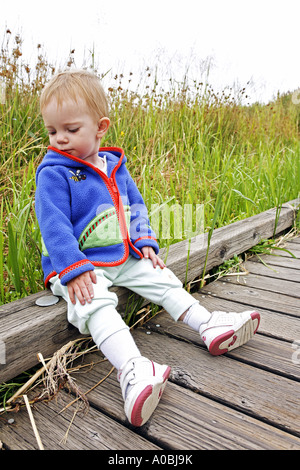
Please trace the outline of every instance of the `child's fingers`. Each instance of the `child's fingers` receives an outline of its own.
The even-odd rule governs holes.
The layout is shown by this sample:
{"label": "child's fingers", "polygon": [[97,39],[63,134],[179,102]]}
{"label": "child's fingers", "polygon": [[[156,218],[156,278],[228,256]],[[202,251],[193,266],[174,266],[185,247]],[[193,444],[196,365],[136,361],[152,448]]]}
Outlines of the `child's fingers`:
{"label": "child's fingers", "polygon": [[157,257],[154,251],[149,250],[149,257],[151,260],[154,268],[156,268],[157,264]]}
{"label": "child's fingers", "polygon": [[166,265],[163,260],[159,257],[157,255],[157,260],[158,264],[162,269],[166,267]]}
{"label": "child's fingers", "polygon": [[[85,289],[83,293],[84,293],[84,298],[90,303],[93,297],[94,297],[94,293],[93,284],[92,282],[87,282],[84,288]],[[94,280],[93,282],[95,283]]]}
{"label": "child's fingers", "polygon": [[86,300],[89,304],[94,296],[93,282],[95,284],[97,281],[95,273],[92,270],[91,272],[87,272],[79,276],[68,283],[68,289],[69,295],[71,302],[75,305],[76,301],[75,296],[76,296],[79,302],[84,305]]}
{"label": "child's fingers", "polygon": [[143,247],[141,251],[142,251],[144,258],[148,259],[149,257],[149,247],[145,246],[147,247]]}
{"label": "child's fingers", "polygon": [[93,296],[94,295],[92,282],[87,281],[86,283],[80,284],[75,287],[75,293],[79,301],[82,305],[84,305],[86,300],[89,303],[91,303]]}
{"label": "child's fingers", "polygon": [[75,299],[75,295],[73,287],[70,285],[68,285],[68,290],[70,301],[73,302],[71,303],[75,305],[76,301]]}
{"label": "child's fingers", "polygon": [[158,267],[157,266],[157,265],[162,269],[166,267],[166,266],[162,259],[157,255],[152,247],[151,247],[146,246],[142,248],[142,251],[145,259],[151,259],[154,268]]}
{"label": "child's fingers", "polygon": [[165,264],[162,260],[158,255],[156,255],[155,251],[151,248],[149,246],[149,257],[151,260],[154,268],[156,268],[158,264],[158,266],[163,269],[166,265]]}
{"label": "child's fingers", "polygon": [[83,305],[85,304],[85,300],[87,288],[83,285],[83,286],[79,284],[76,284],[74,288],[75,294],[79,302]]}
{"label": "child's fingers", "polygon": [[90,271],[90,276],[93,283],[95,284],[97,283],[97,279],[96,275],[94,271]]}

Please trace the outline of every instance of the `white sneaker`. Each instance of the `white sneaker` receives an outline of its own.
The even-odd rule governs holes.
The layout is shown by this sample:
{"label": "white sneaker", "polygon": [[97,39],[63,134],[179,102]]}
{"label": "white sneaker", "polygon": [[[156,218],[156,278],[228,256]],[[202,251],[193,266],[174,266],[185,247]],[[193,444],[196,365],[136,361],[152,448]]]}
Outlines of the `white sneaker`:
{"label": "white sneaker", "polygon": [[171,370],[169,366],[165,365],[160,365],[144,357],[138,357],[129,361],[122,367],[118,373],[118,378],[121,388],[124,401],[124,407],[125,413],[130,423],[135,426],[142,426],[151,416],[158,404],[167,382]]}
{"label": "white sneaker", "polygon": [[254,311],[246,311],[241,313],[225,312],[216,311],[212,313],[210,320],[206,323],[201,325],[199,332],[202,339],[206,345],[209,351],[213,355],[221,355],[247,342],[257,331],[260,321],[260,314]]}

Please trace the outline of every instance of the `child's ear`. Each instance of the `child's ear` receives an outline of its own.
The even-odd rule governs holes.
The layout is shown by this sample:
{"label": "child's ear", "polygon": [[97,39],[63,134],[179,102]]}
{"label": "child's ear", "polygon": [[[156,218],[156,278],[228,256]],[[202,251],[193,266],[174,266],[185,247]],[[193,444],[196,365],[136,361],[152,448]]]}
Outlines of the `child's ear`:
{"label": "child's ear", "polygon": [[110,121],[109,118],[105,117],[102,117],[98,122],[98,129],[97,136],[98,138],[102,138],[104,136],[108,129],[110,125]]}

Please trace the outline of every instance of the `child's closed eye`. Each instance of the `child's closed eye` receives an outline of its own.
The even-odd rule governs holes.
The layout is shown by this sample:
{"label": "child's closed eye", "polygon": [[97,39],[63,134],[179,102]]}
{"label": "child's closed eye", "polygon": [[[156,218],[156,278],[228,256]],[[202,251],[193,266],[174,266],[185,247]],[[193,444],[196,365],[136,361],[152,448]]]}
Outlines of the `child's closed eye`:
{"label": "child's closed eye", "polygon": [[69,129],[69,132],[74,133],[76,133],[79,129],[79,127],[74,129]]}

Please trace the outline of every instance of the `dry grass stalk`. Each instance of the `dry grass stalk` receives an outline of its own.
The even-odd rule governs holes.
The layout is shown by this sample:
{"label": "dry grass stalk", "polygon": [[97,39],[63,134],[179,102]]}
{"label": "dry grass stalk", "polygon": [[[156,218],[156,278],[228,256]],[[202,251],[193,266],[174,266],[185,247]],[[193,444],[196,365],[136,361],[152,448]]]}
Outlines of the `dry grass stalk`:
{"label": "dry grass stalk", "polygon": [[[83,394],[85,396],[93,390],[109,377],[114,370],[116,368],[112,367],[108,374],[92,387],[87,391]],[[81,397],[81,396],[75,399],[63,408],[60,412],[61,413],[65,411],[68,408],[78,401]]]}
{"label": "dry grass stalk", "polygon": [[35,422],[30,406],[27,395],[23,395],[24,400],[29,416],[34,433],[40,450],[44,450],[44,448],[37,429]]}
{"label": "dry grass stalk", "polygon": [[[36,372],[25,384],[21,387],[17,391],[11,398],[7,400],[6,404],[10,404],[12,403],[20,396],[32,386],[42,374],[45,370],[46,367],[44,366]],[[2,410],[1,408],[0,413]]]}
{"label": "dry grass stalk", "polygon": [[68,437],[69,432],[71,427],[78,412],[78,410],[79,412],[78,407],[74,412],[73,416],[70,422],[67,430],[63,438],[61,439],[60,444],[66,444]]}
{"label": "dry grass stalk", "polygon": [[[90,341],[90,338],[85,338],[82,340],[75,340],[68,343],[55,353],[51,359],[46,362],[40,352],[37,356],[43,367],[40,369],[23,385],[17,391],[8,401],[7,399],[6,407],[0,410],[0,412],[9,411],[13,410],[18,411],[19,407],[23,405],[23,398],[25,392],[33,391],[33,389],[43,381],[44,383],[44,387],[42,393],[37,397],[29,402],[34,403],[45,400],[49,401],[55,397],[59,391],[61,389],[65,386],[72,392],[83,399],[86,408],[88,404],[87,400],[79,389],[74,380],[70,375],[68,367],[72,365],[73,362],[84,354],[91,351],[94,347],[84,350],[80,350],[84,342]],[[43,373],[47,374],[45,378],[38,380]],[[19,397],[22,401],[18,401]]]}
{"label": "dry grass stalk", "polygon": [[48,363],[46,369],[47,375],[44,382],[45,384],[44,394],[48,395],[49,399],[50,399],[56,396],[60,389],[66,387],[79,398],[82,400],[85,410],[89,406],[88,401],[84,393],[83,394],[68,371],[68,366],[73,363],[76,358],[82,355],[81,350],[78,355],[78,351],[82,343],[77,341],[71,341],[56,352]]}

